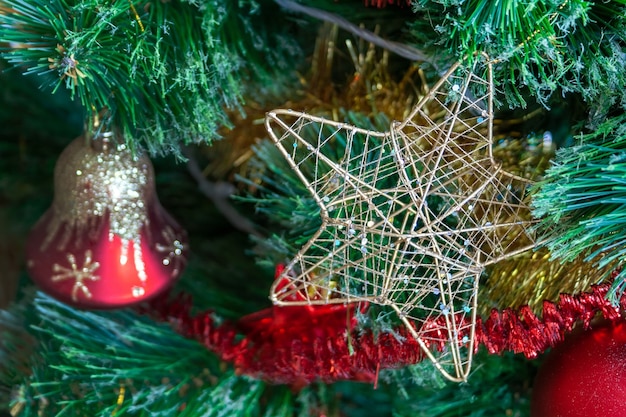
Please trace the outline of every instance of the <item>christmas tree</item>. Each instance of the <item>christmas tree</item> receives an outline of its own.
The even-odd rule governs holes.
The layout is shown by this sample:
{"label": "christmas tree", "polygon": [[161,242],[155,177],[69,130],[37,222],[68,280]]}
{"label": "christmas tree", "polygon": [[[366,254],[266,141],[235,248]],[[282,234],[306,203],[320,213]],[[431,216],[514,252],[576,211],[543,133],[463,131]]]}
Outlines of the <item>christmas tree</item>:
{"label": "christmas tree", "polygon": [[16,416],[573,416],[626,414],[623,388],[626,383],[625,273],[626,243],[623,236],[625,189],[626,1],[479,1],[175,0],[144,2],[129,0],[0,0],[0,413]]}

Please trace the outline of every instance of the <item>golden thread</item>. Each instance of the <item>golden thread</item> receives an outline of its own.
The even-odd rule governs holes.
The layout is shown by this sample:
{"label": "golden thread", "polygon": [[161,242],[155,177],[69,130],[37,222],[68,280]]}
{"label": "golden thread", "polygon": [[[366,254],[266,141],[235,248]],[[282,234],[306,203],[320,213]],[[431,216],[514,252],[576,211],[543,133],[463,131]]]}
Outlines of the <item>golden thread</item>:
{"label": "golden thread", "polygon": [[18,416],[23,410],[25,406],[25,402],[21,401],[19,401],[11,408],[10,412],[11,416]]}
{"label": "golden thread", "polygon": [[[364,45],[360,42],[346,43],[347,53],[337,43],[337,32],[332,25],[323,25],[318,36],[311,72],[300,77],[302,85],[302,93],[283,105],[283,107],[306,108],[311,113],[330,115],[333,107],[358,110],[367,115],[383,113],[396,120],[404,119],[408,112],[430,90],[425,75],[418,66],[410,66],[400,79],[392,77],[386,55],[377,48],[375,54],[371,53],[372,45]],[[489,277],[480,288],[481,311],[486,311],[495,306],[501,308],[509,306],[526,304],[526,298],[533,307],[540,306],[542,296],[558,295],[558,290],[543,291],[541,285],[534,284],[540,276],[533,268],[545,268],[543,282],[564,282],[570,278],[565,267],[560,275],[550,278],[554,270],[547,268],[545,262],[521,263],[534,252],[527,252],[526,254],[494,265],[487,270]],[[223,178],[229,175],[235,161],[241,175],[248,178],[258,177],[260,173],[252,171],[264,169],[258,163],[254,167],[246,163],[253,154],[249,147],[252,143],[265,135],[263,124],[259,122],[267,110],[249,100],[246,109],[248,119],[240,119],[234,114],[234,129],[223,133],[226,138],[206,148],[207,157],[215,161],[204,168],[208,177]],[[529,142],[512,131],[532,117],[540,116],[544,110],[538,109],[518,119],[494,119],[494,135],[504,138],[494,148],[494,158],[500,162],[504,170],[530,180],[538,180],[547,166],[554,150],[542,148],[541,143],[534,152],[528,152]],[[341,84],[333,81],[332,75],[339,65],[347,65],[339,59],[348,56],[354,75],[342,88],[336,87]],[[529,283],[525,293],[516,292]],[[510,272],[517,269],[515,276]],[[579,286],[585,286],[581,280]]]}
{"label": "golden thread", "polygon": [[49,401],[46,397],[42,396],[41,396],[38,403],[37,412],[38,417],[44,417],[47,415],[46,408],[50,405]]}
{"label": "golden thread", "polygon": [[[552,13],[549,18],[550,22],[550,24],[554,24],[555,21],[558,16],[558,11],[561,11],[567,4],[569,0],[566,0],[558,7],[557,12]],[[537,29],[530,35],[526,38],[526,40],[518,45],[518,49],[522,48],[522,47],[538,34],[540,33],[540,29]]]}
{"label": "golden thread", "polygon": [[142,22],[140,17],[135,7],[132,2],[132,0],[128,0],[130,7],[134,15],[135,19],[140,27],[142,33],[143,31],[144,33],[145,29]]}
{"label": "golden thread", "polygon": [[[517,45],[516,50],[518,50],[522,48],[529,42],[538,35],[541,31],[537,29],[527,36],[525,40],[521,42]],[[555,21],[558,16],[558,12],[560,11],[568,4],[569,0],[565,0],[557,9],[557,11],[552,13],[549,18],[551,26]],[[495,59],[491,62],[494,64],[500,63],[503,59]]]}
{"label": "golden thread", "polygon": [[116,402],[116,407],[111,414],[112,417],[114,416],[120,411],[123,404],[125,400],[125,386],[122,384],[120,384],[119,389],[118,396]]}
{"label": "golden thread", "polygon": [[[541,313],[544,300],[556,301],[561,293],[578,293],[588,291],[591,285],[602,282],[617,265],[614,263],[601,268],[596,267],[600,258],[588,261],[582,256],[570,262],[564,262],[559,259],[552,259],[550,253],[545,247],[534,252],[526,252],[514,258],[502,261],[487,268],[486,273],[487,278],[480,288],[479,298],[481,301],[479,314],[488,316],[492,309],[518,308],[527,304],[536,314]],[[553,144],[545,144],[540,140],[534,148],[529,142],[528,138],[511,139],[510,137],[494,148],[494,157],[502,163],[505,170],[533,181],[541,180],[555,153]],[[499,121],[503,128],[508,128],[511,122],[522,122],[523,120]],[[540,113],[534,112],[523,118],[524,120]]]}

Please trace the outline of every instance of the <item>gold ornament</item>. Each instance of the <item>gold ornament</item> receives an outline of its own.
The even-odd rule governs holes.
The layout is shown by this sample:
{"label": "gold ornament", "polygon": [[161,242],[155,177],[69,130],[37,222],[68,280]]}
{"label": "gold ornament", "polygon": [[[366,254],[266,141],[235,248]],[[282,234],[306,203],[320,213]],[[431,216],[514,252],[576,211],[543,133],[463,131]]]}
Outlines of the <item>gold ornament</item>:
{"label": "gold ornament", "polygon": [[526,196],[530,181],[504,171],[492,155],[492,126],[493,122],[491,64],[486,57],[473,60],[471,69],[456,63],[416,106],[405,121],[393,123],[389,132],[376,132],[290,110],[275,110],[267,115],[266,128],[275,143],[320,207],[321,227],[289,263],[271,291],[271,300],[278,305],[302,305],[366,301],[391,307],[443,375],[454,381],[465,380],[470,372],[473,351],[479,277],[487,266],[533,247],[536,239],[527,229],[530,224]]}
{"label": "gold ornament", "polygon": [[109,131],[91,138],[79,137],[68,145],[59,158],[55,168],[55,191],[53,203],[31,230],[26,247],[28,268],[32,278],[43,290],[67,303],[83,308],[113,308],[126,306],[144,301],[168,289],[182,271],[186,260],[186,233],[161,206],[156,194],[153,169],[148,157],[142,154],[135,156],[122,144],[122,138]]}

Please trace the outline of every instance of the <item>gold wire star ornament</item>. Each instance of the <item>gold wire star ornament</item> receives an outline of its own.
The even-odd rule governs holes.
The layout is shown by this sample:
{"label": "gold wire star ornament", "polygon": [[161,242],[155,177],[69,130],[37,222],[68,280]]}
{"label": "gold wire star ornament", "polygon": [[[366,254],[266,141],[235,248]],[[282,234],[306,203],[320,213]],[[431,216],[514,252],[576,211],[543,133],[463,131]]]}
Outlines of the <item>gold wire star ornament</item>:
{"label": "gold wire star ornament", "polygon": [[290,110],[274,110],[267,115],[266,128],[277,146],[320,207],[321,227],[293,258],[272,288],[271,299],[277,305],[304,305],[365,301],[388,306],[395,311],[426,354],[446,377],[454,381],[464,381],[470,372],[473,353],[479,279],[486,266],[531,248],[535,242],[529,228],[528,206],[525,201],[530,181],[503,171],[492,155],[493,91],[490,62],[486,56],[473,60],[470,67],[457,62],[417,105],[404,122],[393,122],[389,132],[376,132]]}

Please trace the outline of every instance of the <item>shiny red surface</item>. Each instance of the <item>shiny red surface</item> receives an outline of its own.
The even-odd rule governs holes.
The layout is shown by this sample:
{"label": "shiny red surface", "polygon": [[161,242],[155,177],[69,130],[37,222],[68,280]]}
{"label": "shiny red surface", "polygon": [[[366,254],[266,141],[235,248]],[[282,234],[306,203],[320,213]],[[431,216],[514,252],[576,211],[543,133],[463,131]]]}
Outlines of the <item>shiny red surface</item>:
{"label": "shiny red surface", "polygon": [[621,322],[614,324],[605,324],[583,331],[576,332],[566,338],[564,342],[551,351],[540,369],[534,384],[531,411],[531,417],[589,417],[594,416],[613,417],[626,416],[626,323]]}
{"label": "shiny red surface", "polygon": [[[171,246],[172,235],[164,236],[162,232],[168,226],[180,240],[186,243],[184,231],[164,210],[158,202],[153,202],[148,225],[141,227],[138,240],[128,240],[125,256],[123,256],[123,242],[121,237],[110,233],[107,217],[95,218],[88,230],[71,230],[67,244],[61,248],[57,245],[69,226],[65,224],[52,238],[51,243],[44,247],[44,241],[49,238],[48,227],[54,214],[52,210],[47,211],[30,233],[26,247],[29,274],[35,283],[45,292],[62,301],[79,308],[107,309],[124,307],[145,301],[167,290],[178,277],[186,262],[186,244],[179,256],[173,257],[167,251],[159,250],[159,246],[166,247]],[[89,296],[80,290],[73,294],[77,280],[70,277],[56,282],[53,277],[60,274],[55,271],[54,264],[71,269],[67,256],[73,253],[79,270],[85,266],[87,250],[91,252],[91,263],[99,264],[92,274],[98,279],[84,280]],[[145,271],[145,281],[141,279],[141,270]],[[165,265],[163,260],[167,257],[171,258]]]}

